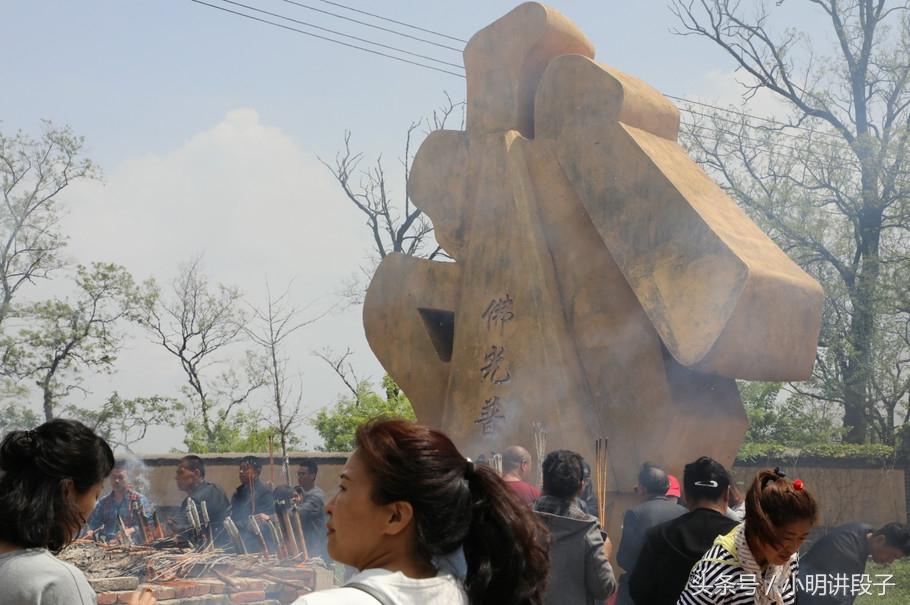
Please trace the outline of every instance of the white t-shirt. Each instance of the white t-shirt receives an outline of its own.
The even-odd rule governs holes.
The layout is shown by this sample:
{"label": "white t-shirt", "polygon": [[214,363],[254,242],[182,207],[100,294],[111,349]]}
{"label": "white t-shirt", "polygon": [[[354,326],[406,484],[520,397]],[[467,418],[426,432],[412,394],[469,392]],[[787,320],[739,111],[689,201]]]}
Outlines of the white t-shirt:
{"label": "white t-shirt", "polygon": [[[393,572],[383,569],[369,569],[356,574],[350,581],[366,584],[380,591],[397,605],[423,605],[430,603],[437,605],[468,605],[468,598],[461,582],[449,572],[441,572],[433,578],[419,579],[410,578],[400,572]],[[377,600],[365,592],[354,588],[342,587],[313,593],[297,599],[293,605],[377,605]]]}

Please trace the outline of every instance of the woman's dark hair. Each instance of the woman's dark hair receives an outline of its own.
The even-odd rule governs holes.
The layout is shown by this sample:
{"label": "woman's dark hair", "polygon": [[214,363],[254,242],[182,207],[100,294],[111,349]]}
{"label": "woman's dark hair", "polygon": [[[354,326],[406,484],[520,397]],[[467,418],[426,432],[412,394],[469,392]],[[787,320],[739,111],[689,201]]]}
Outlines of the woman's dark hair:
{"label": "woman's dark hair", "polygon": [[71,420],[54,419],[30,431],[12,431],[0,442],[0,469],[3,473],[0,483],[0,539],[25,548],[44,547],[57,553],[76,537],[86,520],[73,500],[73,493],[84,494],[93,486],[104,481],[114,467],[114,456],[108,444],[91,430],[79,422]]}
{"label": "woman's dark hair", "polygon": [[413,508],[418,550],[427,560],[450,553],[462,545],[467,563],[465,586],[471,605],[537,605],[542,603],[548,569],[546,530],[535,514],[515,496],[506,484],[492,469],[472,463],[464,458],[447,436],[436,430],[406,420],[377,420],[358,427],[355,439],[356,447],[373,479],[372,500],[380,505],[400,501],[409,502]]}
{"label": "woman's dark hair", "polygon": [[284,484],[286,485],[280,485],[274,488],[273,495],[276,511],[277,512],[282,513],[290,508],[292,497],[294,490],[291,486]]}
{"label": "woman's dark hair", "polygon": [[542,464],[543,476],[543,493],[564,500],[570,500],[578,494],[584,478],[584,472],[583,459],[578,453],[567,450],[559,450],[548,453]]}
{"label": "woman's dark hair", "polygon": [[777,469],[767,469],[758,472],[745,498],[745,522],[746,532],[758,538],[761,542],[776,547],[780,546],[777,530],[791,523],[808,520],[815,524],[818,515],[817,504],[811,493],[800,482],[798,490],[793,482]]}

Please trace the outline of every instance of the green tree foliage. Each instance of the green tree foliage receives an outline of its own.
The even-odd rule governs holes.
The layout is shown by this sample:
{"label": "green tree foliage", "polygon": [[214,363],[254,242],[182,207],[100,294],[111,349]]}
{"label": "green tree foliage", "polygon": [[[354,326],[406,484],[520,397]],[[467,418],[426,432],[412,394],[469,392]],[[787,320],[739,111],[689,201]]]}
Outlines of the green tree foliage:
{"label": "green tree foliage", "polygon": [[739,382],[739,388],[748,419],[748,427],[745,440],[746,444],[775,444],[783,447],[794,448],[802,447],[812,444],[827,443],[840,440],[841,431],[835,424],[830,410],[818,405],[813,401],[808,401],[783,391],[784,385],[780,383],[754,382]]}
{"label": "green tree foliage", "polygon": [[319,449],[323,451],[352,451],[354,443],[354,437],[357,427],[370,420],[380,417],[391,417],[417,420],[413,409],[407,397],[389,375],[385,375],[382,384],[384,394],[374,392],[371,384],[367,381],[360,382],[357,387],[358,396],[342,399],[329,409],[320,410],[310,422],[325,442]]}
{"label": "green tree foliage", "polygon": [[25,405],[17,401],[7,401],[0,406],[0,439],[7,433],[14,430],[25,430],[30,429],[36,426],[40,423],[38,415]]}
{"label": "green tree foliage", "polygon": [[821,24],[830,35],[831,45],[817,43],[805,32],[785,27],[793,3],[725,0],[673,0],[671,7],[679,19],[681,33],[708,39],[738,67],[746,104],[759,92],[769,92],[789,109],[786,123],[771,123],[740,113],[695,109],[684,127],[686,143],[695,157],[787,253],[824,286],[826,298],[816,366],[811,380],[805,385],[789,385],[804,401],[835,402],[840,408],[845,441],[894,443],[898,427],[910,421],[910,148],[910,5],[904,0],[811,1]]}
{"label": "green tree foliage", "polygon": [[78,265],[74,279],[76,291],[72,298],[55,298],[34,303],[21,307],[15,313],[17,322],[23,324],[17,335],[10,340],[6,350],[6,367],[8,372],[20,379],[32,379],[41,391],[45,420],[53,419],[61,402],[75,391],[85,392],[81,385],[85,371],[112,373],[124,336],[121,329],[123,323],[134,316],[139,304],[139,291],[130,274],[123,267],[109,263],[94,263],[89,267]]}
{"label": "green tree foliage", "polygon": [[64,265],[59,253],[68,239],[59,229],[60,213],[57,197],[68,185],[80,179],[97,177],[97,170],[91,161],[82,157],[83,139],[75,135],[68,127],[59,128],[45,121],[42,134],[37,140],[21,132],[9,137],[0,132],[0,188],[2,192],[0,203],[0,328],[13,309],[13,301],[21,287],[43,278]]}
{"label": "green tree foliage", "polygon": [[[187,420],[185,443],[188,451],[192,453],[241,452],[253,452],[264,453],[269,451],[270,439],[272,444],[272,451],[279,455],[280,432],[278,428],[264,423],[260,414],[242,410],[226,418],[218,417],[211,431],[206,430],[198,420]],[[300,445],[300,439],[292,434],[287,434],[288,449],[293,449]]]}

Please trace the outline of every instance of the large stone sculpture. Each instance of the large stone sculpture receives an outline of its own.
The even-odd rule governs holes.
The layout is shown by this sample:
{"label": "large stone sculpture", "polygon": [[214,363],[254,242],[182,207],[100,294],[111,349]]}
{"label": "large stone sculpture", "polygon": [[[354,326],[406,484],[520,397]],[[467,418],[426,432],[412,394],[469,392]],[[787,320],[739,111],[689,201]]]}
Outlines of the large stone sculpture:
{"label": "large stone sculpture", "polygon": [[594,439],[609,438],[610,483],[614,530],[642,461],[651,460],[679,474],[684,463],[705,454],[731,464],[747,423],[734,379],[799,380],[811,373],[820,323],[822,289],[782,252],[687,155],[677,142],[679,111],[647,84],[593,60],[594,48],[579,29],[562,15],[538,3],[525,3],[476,34],[463,52],[467,73],[467,131],[436,131],[426,139],[413,162],[410,195],[433,221],[437,240],[456,262],[434,262],[395,254],[384,258],[370,285],[364,307],[365,332],[376,356],[409,396],[420,420],[448,431],[465,452],[475,455],[518,443],[533,451],[533,422],[547,429],[549,450],[566,446],[591,459]]}

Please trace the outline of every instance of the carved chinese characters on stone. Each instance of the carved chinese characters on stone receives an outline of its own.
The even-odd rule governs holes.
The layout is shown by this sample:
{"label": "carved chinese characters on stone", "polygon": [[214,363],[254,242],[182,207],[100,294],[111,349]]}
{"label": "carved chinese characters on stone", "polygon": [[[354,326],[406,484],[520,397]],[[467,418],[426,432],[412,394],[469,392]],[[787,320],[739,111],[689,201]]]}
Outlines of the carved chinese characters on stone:
{"label": "carved chinese characters on stone", "polygon": [[681,474],[681,465],[704,454],[730,464],[745,431],[745,417],[734,379],[800,380],[811,373],[820,322],[822,288],[785,255],[687,155],[677,142],[678,112],[666,98],[645,83],[594,60],[594,47],[574,24],[546,6],[527,2],[473,36],[464,53],[467,76],[467,130],[430,133],[416,156],[410,178],[410,197],[433,221],[438,242],[456,262],[435,262],[392,254],[383,259],[368,289],[363,312],[367,338],[378,359],[407,393],[420,420],[444,429],[468,456],[518,443],[533,451],[533,422],[547,427],[549,449],[573,448],[592,460],[594,438],[608,437],[611,498],[620,498],[634,485],[636,468],[646,459]]}
{"label": "carved chinese characters on stone", "polygon": [[502,410],[499,396],[492,396],[483,402],[480,416],[474,422],[479,425],[483,434],[488,435],[495,433],[496,423],[506,417],[502,413]]}
{"label": "carved chinese characters on stone", "polygon": [[513,301],[510,295],[506,294],[503,298],[496,299],[492,299],[482,315],[482,318],[486,320],[486,326],[488,331],[497,327],[502,335],[505,324],[514,318],[513,307]]}

